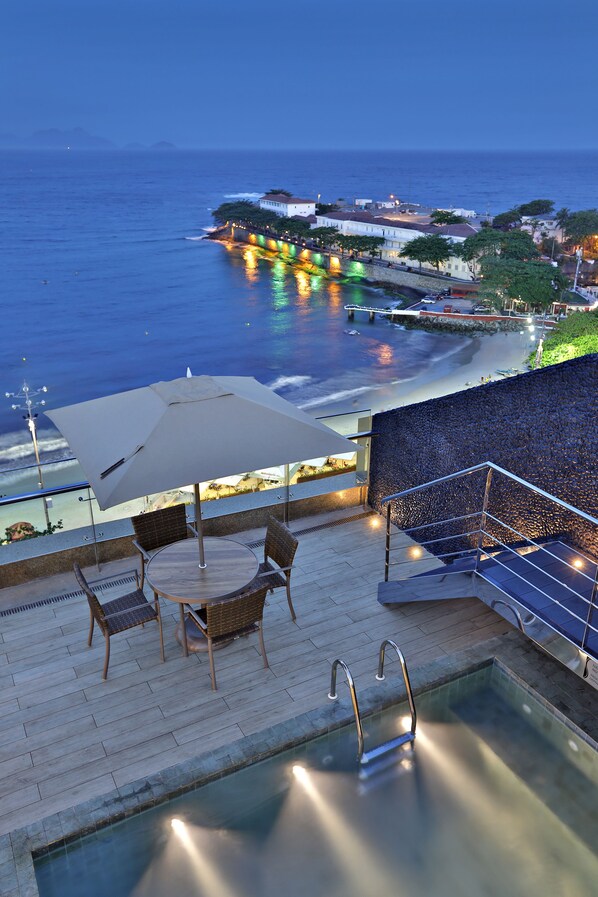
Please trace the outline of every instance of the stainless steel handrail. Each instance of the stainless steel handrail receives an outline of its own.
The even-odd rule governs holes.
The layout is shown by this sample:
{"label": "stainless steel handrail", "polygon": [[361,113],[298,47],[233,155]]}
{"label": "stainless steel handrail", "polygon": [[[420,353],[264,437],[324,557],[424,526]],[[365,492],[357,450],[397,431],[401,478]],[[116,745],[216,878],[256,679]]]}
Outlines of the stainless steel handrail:
{"label": "stainless steel handrail", "polygon": [[598,519],[578,509],[566,502],[500,467],[492,462],[487,461],[472,467],[461,470],[418,486],[412,487],[381,499],[382,506],[405,496],[460,477],[467,476],[486,469],[490,469],[501,474],[571,512],[581,517],[594,525],[598,526]]}
{"label": "stainless steel handrail", "polygon": [[364,751],[364,736],[359,707],[353,678],[347,665],[343,660],[338,658],[332,663],[330,692],[327,697],[331,700],[335,700],[339,697],[336,692],[336,685],[337,669],[339,666],[344,670],[350,691],[357,731],[358,741],[358,760],[361,761]]}
{"label": "stainless steel handrail", "polygon": [[[539,550],[543,551],[576,573],[592,582],[594,581],[594,576],[589,576],[577,567],[550,551],[549,548],[525,535],[518,530],[488,512],[486,516],[503,528],[517,535],[522,539]],[[587,563],[596,566],[596,563],[576,549],[571,548],[570,550],[577,555],[584,558]]]}
{"label": "stainless steel handrail", "polygon": [[0,498],[0,506],[15,504],[27,501],[66,494],[90,488],[90,484],[84,480],[80,482],[57,487],[49,487],[44,489],[36,490],[35,492],[18,494],[13,496],[5,496]]}
{"label": "stainless steel handrail", "polygon": [[411,734],[415,738],[417,719],[417,714],[406,662],[403,653],[396,643],[390,639],[386,639],[380,644],[378,671],[376,677],[377,681],[385,681],[384,670],[385,652],[387,646],[392,647],[396,652],[400,662],[410,710],[411,718]]}
{"label": "stainless steel handrail", "polygon": [[516,618],[518,627],[522,633],[527,634],[524,626],[529,625],[535,618],[533,614],[524,624],[521,614],[517,608],[505,600],[501,599],[494,599],[490,605],[491,609],[495,609],[498,605],[502,605],[511,611]]}
{"label": "stainless steel handrail", "polygon": [[[545,591],[539,586],[531,582],[524,576],[513,570],[501,561],[494,555],[492,560],[497,564],[510,571],[511,575],[521,580],[528,585],[530,585],[541,594],[548,598],[552,602],[558,605],[570,615],[579,621],[585,622],[572,611],[571,611],[556,598],[553,597]],[[526,555],[520,555],[515,549],[488,533],[483,533],[503,548],[503,550],[508,551],[525,561],[536,569],[542,570],[528,560]],[[590,601],[565,583],[545,571],[541,571],[548,577],[561,586],[565,588],[584,603],[589,605]]]}

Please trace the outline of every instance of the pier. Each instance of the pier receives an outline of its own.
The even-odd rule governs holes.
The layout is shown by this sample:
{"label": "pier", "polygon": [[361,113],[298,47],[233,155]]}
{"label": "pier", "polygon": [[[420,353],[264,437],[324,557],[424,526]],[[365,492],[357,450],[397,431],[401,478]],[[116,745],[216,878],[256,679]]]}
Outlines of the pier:
{"label": "pier", "polygon": [[409,309],[396,309],[380,308],[357,305],[347,305],[343,307],[348,314],[349,321],[354,320],[355,312],[367,312],[370,321],[374,321],[376,315],[378,315],[392,318],[402,316],[419,317],[421,311]]}

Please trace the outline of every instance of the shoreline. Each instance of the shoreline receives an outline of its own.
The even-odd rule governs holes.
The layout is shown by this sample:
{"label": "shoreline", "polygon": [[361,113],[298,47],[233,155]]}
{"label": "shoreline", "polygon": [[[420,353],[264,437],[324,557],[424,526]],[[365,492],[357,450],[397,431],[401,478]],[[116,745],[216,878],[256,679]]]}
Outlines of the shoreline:
{"label": "shoreline", "polygon": [[355,412],[370,407],[373,414],[447,395],[481,385],[482,379],[490,377],[492,382],[505,379],[496,373],[497,369],[515,368],[523,372],[527,371],[526,362],[531,350],[528,335],[514,332],[502,332],[494,334],[485,334],[472,337],[469,344],[436,363],[432,363],[426,370],[409,380],[394,382],[365,390],[361,396],[350,403],[344,400],[303,408],[307,413],[315,417],[322,417],[335,414]]}

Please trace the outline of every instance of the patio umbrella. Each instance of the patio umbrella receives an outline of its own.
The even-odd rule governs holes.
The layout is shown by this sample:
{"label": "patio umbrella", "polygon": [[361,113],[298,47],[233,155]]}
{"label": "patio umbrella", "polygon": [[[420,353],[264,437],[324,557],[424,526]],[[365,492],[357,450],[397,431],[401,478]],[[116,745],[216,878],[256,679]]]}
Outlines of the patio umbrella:
{"label": "patio umbrella", "polygon": [[188,376],[45,412],[66,439],[81,465],[102,510],[134,498],[194,483],[200,566],[205,566],[199,483],[238,473],[298,461],[302,458],[356,450],[353,444],[309,416],[251,377]]}

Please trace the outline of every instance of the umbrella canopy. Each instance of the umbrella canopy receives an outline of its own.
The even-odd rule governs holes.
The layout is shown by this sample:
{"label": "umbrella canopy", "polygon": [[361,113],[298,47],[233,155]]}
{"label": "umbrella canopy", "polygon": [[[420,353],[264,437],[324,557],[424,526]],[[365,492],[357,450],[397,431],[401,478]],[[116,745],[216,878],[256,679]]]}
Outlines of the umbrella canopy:
{"label": "umbrella canopy", "polygon": [[356,450],[356,446],[309,416],[251,377],[232,377],[188,376],[45,412],[66,439],[78,460],[102,509],[145,495],[252,470],[298,461],[316,456]]}

